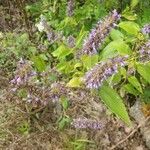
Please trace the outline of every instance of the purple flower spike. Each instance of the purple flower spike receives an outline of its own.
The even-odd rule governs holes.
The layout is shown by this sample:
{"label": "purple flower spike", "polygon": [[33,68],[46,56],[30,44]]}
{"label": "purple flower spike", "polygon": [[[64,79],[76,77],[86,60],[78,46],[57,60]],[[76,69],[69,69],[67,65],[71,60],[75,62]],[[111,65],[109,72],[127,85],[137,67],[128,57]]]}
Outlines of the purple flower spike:
{"label": "purple flower spike", "polygon": [[124,67],[126,65],[126,61],[127,57],[114,57],[116,58],[112,58],[105,62],[101,62],[97,64],[90,70],[86,73],[83,79],[87,88],[94,89],[96,89],[100,87],[103,83],[103,81],[108,79],[108,77],[112,76],[112,75],[117,73],[118,72],[118,68],[120,67]]}
{"label": "purple flower spike", "polygon": [[145,63],[149,61],[150,61],[150,40],[148,40],[141,48],[138,53],[139,55],[139,61],[140,61],[144,63]]}
{"label": "purple flower spike", "polygon": [[75,5],[75,1],[73,0],[68,0],[67,5],[67,16],[69,17],[73,16]]}
{"label": "purple flower spike", "polygon": [[92,129],[96,129],[94,130],[98,129],[102,129],[103,128],[105,123],[103,125],[102,122],[96,121],[98,120],[93,120],[85,118],[76,118],[78,119],[73,119],[72,125],[77,129],[88,129],[86,128]]}
{"label": "purple flower spike", "polygon": [[148,24],[144,26],[141,31],[142,31],[143,34],[149,34],[150,32],[150,24]]}
{"label": "purple flower spike", "polygon": [[97,53],[98,48],[100,47],[104,40],[111,30],[111,29],[115,27],[116,25],[115,23],[120,19],[121,15],[117,13],[117,11],[115,10],[107,16],[103,21],[99,21],[94,29],[92,29],[92,30],[88,37],[85,41],[83,45],[82,54],[87,54],[91,55]]}

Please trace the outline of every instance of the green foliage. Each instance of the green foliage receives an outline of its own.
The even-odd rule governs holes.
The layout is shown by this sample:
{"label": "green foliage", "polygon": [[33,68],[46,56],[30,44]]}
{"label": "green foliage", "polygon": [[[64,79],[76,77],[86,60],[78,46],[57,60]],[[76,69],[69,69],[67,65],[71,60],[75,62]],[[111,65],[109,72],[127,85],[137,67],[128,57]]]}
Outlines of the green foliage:
{"label": "green foliage", "polygon": [[30,128],[30,127],[27,121],[22,122],[19,126],[18,129],[18,130],[21,134],[25,134],[25,135],[29,134]]}
{"label": "green foliage", "polygon": [[133,22],[129,21],[125,21],[120,23],[119,22],[119,27],[123,29],[130,34],[137,35],[140,30],[140,29],[139,25]]}
{"label": "green foliage", "polygon": [[129,125],[131,125],[131,123],[127,112],[122,99],[120,97],[115,90],[107,86],[103,86],[103,88],[102,86],[99,92],[100,97],[109,108],[112,112],[113,112],[119,117],[126,123]]}
{"label": "green foliage", "polygon": [[129,83],[136,88],[139,92],[143,93],[142,90],[141,84],[139,82],[135,76],[132,76],[128,78]]}
{"label": "green foliage", "polygon": [[34,65],[37,69],[40,73],[41,72],[45,70],[46,69],[46,65],[44,59],[39,56],[34,56],[30,59],[33,61]]}
{"label": "green foliage", "polygon": [[58,128],[61,130],[63,130],[66,126],[70,124],[71,120],[69,117],[63,116],[58,120]]}
{"label": "green foliage", "polygon": [[137,64],[137,70],[142,77],[149,83],[150,83],[150,77],[149,79],[150,69],[150,65],[148,64]]}
{"label": "green foliage", "polygon": [[[128,55],[129,57],[125,68],[120,67],[117,74],[114,75],[107,80],[112,88],[108,86],[103,86],[99,89],[99,96],[109,108],[115,114],[122,119],[125,123],[130,124],[130,120],[123,102],[123,98],[127,94],[131,94],[136,97],[138,96],[143,97],[144,101],[149,101],[148,88],[150,81],[149,75],[150,73],[150,67],[149,63],[141,63],[139,60],[139,54],[138,52],[144,42],[149,39],[149,35],[145,36],[141,32],[142,25],[150,22],[150,17],[149,2],[147,1],[131,0],[133,1],[123,0],[120,4],[120,0],[105,0],[101,1],[96,0],[76,1],[75,2],[74,12],[72,16],[68,16],[66,12],[67,2],[66,0],[59,1],[51,0],[41,0],[26,6],[26,10],[35,25],[37,23],[37,27],[43,29],[42,23],[38,23],[41,15],[47,19],[47,24],[50,28],[49,34],[45,30],[35,31],[31,41],[27,33],[20,33],[16,34],[8,33],[4,34],[0,32],[0,68],[8,68],[12,65],[12,71],[16,66],[17,61],[21,58],[29,60],[33,62],[34,70],[40,73],[46,72],[48,69],[53,68],[61,74],[61,78],[57,78],[54,74],[50,74],[48,82],[54,82],[61,81],[65,83],[67,88],[74,89],[79,89],[84,87],[84,81],[82,80],[85,73],[94,67],[96,63],[102,62],[119,55],[124,56]],[[115,9],[114,5],[118,11],[120,11],[122,16],[120,21],[116,27],[108,34],[103,43],[99,43],[103,46],[97,49],[98,53],[94,55],[82,55],[78,56],[83,47],[84,40],[88,34],[98,21],[103,20],[102,18],[107,15],[109,11]],[[70,118],[63,114],[58,122],[59,129],[62,129],[69,124]],[[66,98],[62,98],[61,103],[64,112],[69,108],[69,103]],[[27,97],[27,92],[21,89],[18,93],[19,97],[23,98]],[[24,132],[28,131],[28,125],[26,124],[18,130]],[[73,46],[68,41],[69,36],[73,36]],[[39,45],[46,46],[45,50],[39,49]],[[60,34],[59,40],[52,39]],[[134,72],[129,73],[130,68]],[[118,93],[122,94],[120,97]]]}
{"label": "green foliage", "polygon": [[37,52],[35,45],[29,40],[29,37],[27,33],[18,34],[12,33],[5,33],[0,40],[0,46],[1,44],[0,51],[0,67],[1,69],[5,69],[12,70],[16,65],[17,60],[19,60],[21,58],[25,58],[27,59],[31,57],[31,56],[36,54]]}

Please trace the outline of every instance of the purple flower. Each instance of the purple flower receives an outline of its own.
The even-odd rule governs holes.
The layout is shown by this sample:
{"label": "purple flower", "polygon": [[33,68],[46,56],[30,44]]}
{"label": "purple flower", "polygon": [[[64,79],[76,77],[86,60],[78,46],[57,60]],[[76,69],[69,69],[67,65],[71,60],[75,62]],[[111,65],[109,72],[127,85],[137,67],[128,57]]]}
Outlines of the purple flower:
{"label": "purple flower", "polygon": [[96,89],[100,87],[103,83],[104,80],[108,79],[108,77],[112,76],[112,75],[117,73],[118,72],[118,68],[120,67],[124,67],[126,65],[126,61],[124,61],[128,58],[126,57],[114,57],[116,58],[112,58],[105,62],[100,62],[97,64],[90,70],[86,73],[83,79],[85,83],[86,87],[92,89],[92,88]]}
{"label": "purple flower", "polygon": [[96,120],[92,120],[85,118],[76,118],[78,119],[73,119],[72,124],[71,122],[72,126],[73,126],[77,129],[87,129],[85,128],[94,129],[102,129],[104,125],[105,124],[103,124],[100,122]]}
{"label": "purple flower", "polygon": [[73,16],[75,5],[75,1],[73,0],[68,0],[67,5],[67,16],[69,17]]}
{"label": "purple flower", "polygon": [[149,34],[150,32],[150,24],[148,24],[144,26],[141,31],[142,31],[143,34]]}
{"label": "purple flower", "polygon": [[139,61],[140,61],[144,63],[147,63],[145,62],[150,61],[150,40],[149,40],[145,43],[144,44],[141,48],[138,53],[139,53]]}
{"label": "purple flower", "polygon": [[107,16],[103,21],[99,21],[94,29],[92,29],[92,30],[88,37],[85,41],[83,45],[82,53],[85,54],[92,54],[90,55],[97,53],[98,48],[99,48],[108,34],[109,34],[110,30],[116,26],[115,23],[120,19],[121,15],[118,14],[116,10],[115,10]]}
{"label": "purple flower", "polygon": [[17,69],[16,69],[14,78],[9,82],[12,84],[18,86],[25,85],[29,83],[31,79],[32,79],[37,76],[37,74],[34,70],[33,72],[32,63],[32,62],[25,60],[21,59],[18,63],[17,65]]}

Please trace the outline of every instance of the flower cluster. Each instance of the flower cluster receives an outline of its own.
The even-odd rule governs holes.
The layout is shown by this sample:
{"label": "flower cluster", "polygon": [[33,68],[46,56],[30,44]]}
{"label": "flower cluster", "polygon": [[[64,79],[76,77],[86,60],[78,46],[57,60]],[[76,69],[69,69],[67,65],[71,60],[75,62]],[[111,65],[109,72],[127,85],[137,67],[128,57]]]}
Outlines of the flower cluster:
{"label": "flower cluster", "polygon": [[83,45],[82,53],[85,54],[93,54],[97,53],[97,50],[101,45],[106,37],[109,33],[112,28],[116,26],[115,22],[116,23],[119,20],[121,16],[118,14],[116,10],[115,10],[107,16],[103,21],[99,21],[98,24],[97,24],[95,29],[92,29],[92,30],[88,37],[85,41]]}
{"label": "flower cluster", "polygon": [[51,84],[51,87],[47,86],[30,86],[28,87],[28,91],[27,102],[29,102],[33,104],[38,104],[46,106],[49,102],[52,102],[54,104],[58,102],[60,98],[65,96],[66,97],[68,96],[69,90],[70,89],[67,89],[63,83],[56,82],[56,83]]}
{"label": "flower cluster", "polygon": [[150,32],[150,24],[145,25],[142,29],[142,33],[145,34],[149,34]]}
{"label": "flower cluster", "polygon": [[36,72],[32,70],[32,65],[31,67],[32,63],[29,61],[28,61],[21,59],[18,63],[16,73],[15,71],[15,76],[10,82],[11,84],[19,86],[29,84],[30,80],[32,80],[35,76],[36,78],[37,73]]}
{"label": "flower cluster", "polygon": [[102,122],[96,120],[92,120],[85,118],[76,118],[78,119],[73,119],[72,124],[71,122],[72,126],[73,126],[78,129],[87,129],[85,128],[94,129],[102,129],[103,128],[105,123],[103,125]]}
{"label": "flower cluster", "polygon": [[105,62],[100,62],[97,64],[90,70],[86,73],[84,78],[83,79],[85,82],[86,87],[91,89],[93,88],[97,89],[98,88],[102,85],[103,81],[107,79],[109,77],[118,72],[118,68],[121,67],[125,66],[126,64],[126,60],[128,56],[120,57],[122,56],[118,57],[120,56],[113,58],[112,58]]}
{"label": "flower cluster", "polygon": [[138,53],[139,53],[139,60],[142,62],[146,62],[150,60],[150,40],[148,40],[141,48]]}
{"label": "flower cluster", "polygon": [[73,0],[68,0],[67,5],[67,16],[69,17],[73,16],[75,5],[75,1]]}

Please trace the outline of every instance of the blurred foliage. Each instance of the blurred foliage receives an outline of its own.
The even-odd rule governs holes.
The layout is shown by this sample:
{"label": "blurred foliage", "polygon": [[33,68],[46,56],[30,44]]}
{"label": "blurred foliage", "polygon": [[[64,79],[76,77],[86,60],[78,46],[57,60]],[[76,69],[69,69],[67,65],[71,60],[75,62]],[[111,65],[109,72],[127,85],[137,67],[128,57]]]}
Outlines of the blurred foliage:
{"label": "blurred foliage", "polygon": [[[141,33],[141,29],[145,24],[150,23],[150,1],[148,0],[141,1],[137,0],[82,0],[76,0],[75,3],[74,12],[72,16],[68,16],[66,12],[67,10],[67,0],[39,0],[38,2],[26,4],[25,9],[29,20],[27,21],[31,22],[34,29],[32,36],[29,36],[27,32],[15,33],[0,33],[0,69],[11,68],[9,71],[14,71],[18,61],[21,59],[31,60],[34,71],[36,71],[40,74],[54,68],[61,74],[61,81],[65,82],[67,87],[72,88],[79,88],[84,87],[84,83],[82,79],[85,73],[100,61],[103,61],[118,55],[130,55],[129,65],[125,68],[121,68],[117,74],[108,79],[108,83],[104,83],[104,87],[99,91],[100,97],[111,110],[113,112],[129,125],[130,121],[122,99],[128,94],[133,94],[135,98],[140,97],[145,100],[143,101],[149,102],[148,88],[150,81],[149,77],[150,71],[150,67],[149,62],[145,64],[140,63],[137,57],[137,52],[142,43],[149,39],[149,35],[146,36]],[[84,55],[78,60],[78,52],[82,49],[84,40],[92,28],[94,28],[96,23],[104,18],[112,9],[117,9],[117,11],[121,13],[122,17],[120,23],[116,25],[116,29],[113,29],[107,37],[98,54],[92,56],[88,55]],[[62,129],[70,122],[70,118],[63,113],[60,117],[58,124],[59,128]],[[18,130],[22,133],[25,133],[29,131],[29,127],[27,123],[23,123]],[[64,99],[61,101],[64,113],[68,108],[68,99]],[[47,29],[44,30],[40,20],[43,16],[45,18],[47,25],[46,24]],[[74,40],[73,46],[68,42],[69,36],[72,36]],[[130,67],[134,70],[134,74],[127,74]],[[28,94],[19,93],[20,97],[27,97]],[[39,82],[42,82],[42,78],[39,74]]]}

